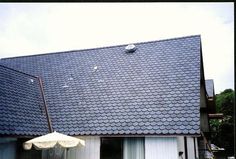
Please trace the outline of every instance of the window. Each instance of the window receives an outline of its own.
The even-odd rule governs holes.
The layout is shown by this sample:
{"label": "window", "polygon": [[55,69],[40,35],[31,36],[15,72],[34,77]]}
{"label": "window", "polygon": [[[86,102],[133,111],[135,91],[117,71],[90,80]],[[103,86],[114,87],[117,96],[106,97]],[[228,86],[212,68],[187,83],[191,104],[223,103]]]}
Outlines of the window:
{"label": "window", "polygon": [[101,141],[101,153],[100,159],[144,159],[144,138],[134,138],[136,137],[130,138],[122,138],[118,137],[116,138],[102,138]]}
{"label": "window", "polygon": [[123,144],[123,159],[144,159],[144,138],[125,138]]}
{"label": "window", "polygon": [[100,152],[101,156],[100,159],[123,159],[123,138],[118,138],[118,137],[116,138],[101,138],[101,147]]}

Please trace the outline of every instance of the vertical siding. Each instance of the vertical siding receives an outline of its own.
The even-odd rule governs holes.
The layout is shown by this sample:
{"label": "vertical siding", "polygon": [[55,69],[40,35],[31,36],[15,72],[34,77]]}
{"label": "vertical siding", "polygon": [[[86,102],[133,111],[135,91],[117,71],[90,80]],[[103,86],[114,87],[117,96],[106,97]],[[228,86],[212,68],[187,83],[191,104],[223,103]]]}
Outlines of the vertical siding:
{"label": "vertical siding", "polygon": [[177,144],[177,138],[173,137],[145,137],[145,159],[178,159]]}
{"label": "vertical siding", "polygon": [[198,138],[196,137],[194,138],[195,142],[196,154],[196,158],[199,158],[198,145]]}
{"label": "vertical siding", "polygon": [[179,159],[185,159],[185,155],[186,151],[185,153],[184,140],[184,136],[180,136],[178,137],[177,138],[178,152],[178,154],[181,150],[183,152],[182,157],[183,158],[179,157]]}
{"label": "vertical siding", "polygon": [[187,137],[187,145],[188,155],[188,159],[195,159],[194,143],[194,138],[192,137]]}
{"label": "vertical siding", "polygon": [[81,139],[85,140],[85,146],[79,146],[79,148],[73,148],[68,150],[67,153],[67,159],[100,159],[100,137],[94,137],[88,136],[90,137],[78,137]]}

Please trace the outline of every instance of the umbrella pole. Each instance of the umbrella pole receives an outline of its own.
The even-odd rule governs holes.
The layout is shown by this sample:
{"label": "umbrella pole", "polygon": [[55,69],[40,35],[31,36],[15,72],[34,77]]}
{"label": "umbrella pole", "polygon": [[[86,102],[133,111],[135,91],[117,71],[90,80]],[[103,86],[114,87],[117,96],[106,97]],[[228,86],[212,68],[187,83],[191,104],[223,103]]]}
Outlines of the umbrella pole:
{"label": "umbrella pole", "polygon": [[65,152],[65,159],[67,159],[67,157],[68,151],[67,153],[68,149],[66,147]]}
{"label": "umbrella pole", "polygon": [[53,158],[56,159],[56,154],[55,156],[56,152],[55,154],[56,150],[54,146],[53,151]]}

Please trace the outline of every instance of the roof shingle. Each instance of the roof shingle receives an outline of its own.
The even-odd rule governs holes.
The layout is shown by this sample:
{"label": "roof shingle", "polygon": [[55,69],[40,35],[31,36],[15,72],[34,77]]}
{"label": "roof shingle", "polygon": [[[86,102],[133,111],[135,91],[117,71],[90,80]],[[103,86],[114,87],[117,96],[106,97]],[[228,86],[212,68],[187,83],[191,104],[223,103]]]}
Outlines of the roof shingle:
{"label": "roof shingle", "polygon": [[34,77],[8,68],[4,66],[0,65],[0,109],[0,135],[23,135],[21,136],[30,135],[32,136],[44,134],[48,132],[48,128],[46,118],[42,104],[42,100],[39,93],[39,88],[37,79]]}
{"label": "roof shingle", "polygon": [[211,97],[215,96],[214,95],[214,83],[212,79],[208,79],[206,80],[205,81],[206,91],[208,96]]}
{"label": "roof shingle", "polygon": [[199,134],[200,132],[200,58],[200,36],[191,36],[187,37],[141,43],[136,43],[137,50],[133,53],[125,53],[125,45],[93,49],[65,52],[58,53],[2,59],[0,63],[6,66],[17,69],[42,78],[44,82],[44,88],[47,102],[54,130],[67,134],[74,135],[94,135],[127,134]]}

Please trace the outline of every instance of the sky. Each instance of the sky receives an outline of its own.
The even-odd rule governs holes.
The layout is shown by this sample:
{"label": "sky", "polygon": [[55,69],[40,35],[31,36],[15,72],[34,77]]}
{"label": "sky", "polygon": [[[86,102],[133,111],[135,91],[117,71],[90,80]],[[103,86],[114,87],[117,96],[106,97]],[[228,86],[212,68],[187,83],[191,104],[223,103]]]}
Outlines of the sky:
{"label": "sky", "polygon": [[208,3],[158,3],[37,3],[0,3],[0,58],[12,57],[55,52],[84,49],[133,43],[173,38],[194,35],[201,35],[205,79],[214,79],[215,93],[219,93],[228,88],[234,89],[234,2]]}

